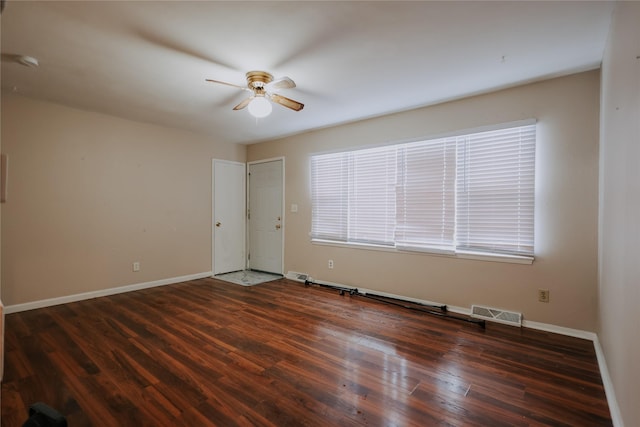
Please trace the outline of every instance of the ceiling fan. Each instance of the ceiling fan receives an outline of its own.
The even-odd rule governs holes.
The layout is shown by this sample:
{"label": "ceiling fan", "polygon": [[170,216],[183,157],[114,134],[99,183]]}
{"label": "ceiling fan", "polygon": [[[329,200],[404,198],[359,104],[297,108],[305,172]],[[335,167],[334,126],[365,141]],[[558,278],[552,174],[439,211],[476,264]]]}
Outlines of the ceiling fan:
{"label": "ceiling fan", "polygon": [[251,71],[246,73],[247,87],[245,87],[230,83],[211,79],[206,79],[206,81],[226,85],[253,93],[249,97],[241,102],[232,109],[235,110],[240,110],[248,107],[249,113],[259,118],[268,116],[272,111],[271,101],[298,112],[303,109],[304,104],[278,94],[276,92],[282,89],[290,89],[296,87],[296,83],[288,77],[279,78],[274,80],[272,75],[264,71]]}

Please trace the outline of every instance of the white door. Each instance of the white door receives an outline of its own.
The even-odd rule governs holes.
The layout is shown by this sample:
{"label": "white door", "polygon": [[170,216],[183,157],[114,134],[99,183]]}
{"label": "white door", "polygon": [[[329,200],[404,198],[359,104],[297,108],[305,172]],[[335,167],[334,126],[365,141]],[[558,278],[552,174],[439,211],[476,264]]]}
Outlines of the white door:
{"label": "white door", "polygon": [[245,251],[246,239],[245,205],[246,201],[246,168],[244,163],[219,160],[213,159],[213,247],[212,262],[214,275],[245,269],[246,263]]}
{"label": "white door", "polygon": [[254,270],[282,274],[283,268],[283,181],[284,159],[279,159],[262,162],[249,163],[249,194],[249,267]]}

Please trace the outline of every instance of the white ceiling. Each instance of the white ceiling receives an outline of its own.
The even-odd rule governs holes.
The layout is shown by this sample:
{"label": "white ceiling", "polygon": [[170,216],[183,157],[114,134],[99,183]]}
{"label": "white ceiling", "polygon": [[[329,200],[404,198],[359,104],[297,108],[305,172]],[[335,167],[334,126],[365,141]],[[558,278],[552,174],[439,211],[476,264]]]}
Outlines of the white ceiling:
{"label": "white ceiling", "polygon": [[[614,2],[526,2],[449,2],[262,2],[110,1],[104,2],[8,1],[2,16],[2,90],[79,108],[204,133],[219,141],[251,143],[361,119],[409,109],[528,82],[600,67]],[[248,93],[234,88],[204,82],[209,78],[245,85],[245,71],[266,70],[276,77],[289,76],[299,87],[279,92],[306,105],[299,113],[275,105],[271,116],[256,121],[246,110],[231,111]],[[15,54],[29,55],[39,59],[39,68],[27,68],[8,59]]]}

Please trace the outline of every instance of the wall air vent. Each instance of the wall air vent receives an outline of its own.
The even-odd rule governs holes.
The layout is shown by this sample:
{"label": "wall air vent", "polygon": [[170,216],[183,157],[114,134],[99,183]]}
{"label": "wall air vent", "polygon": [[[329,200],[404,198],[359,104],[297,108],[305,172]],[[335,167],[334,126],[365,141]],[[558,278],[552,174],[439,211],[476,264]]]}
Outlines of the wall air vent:
{"label": "wall air vent", "polygon": [[303,283],[310,277],[305,273],[302,273],[298,272],[288,271],[285,277],[288,279]]}
{"label": "wall air vent", "polygon": [[494,308],[472,305],[471,317],[477,318],[520,327],[522,324],[522,314]]}

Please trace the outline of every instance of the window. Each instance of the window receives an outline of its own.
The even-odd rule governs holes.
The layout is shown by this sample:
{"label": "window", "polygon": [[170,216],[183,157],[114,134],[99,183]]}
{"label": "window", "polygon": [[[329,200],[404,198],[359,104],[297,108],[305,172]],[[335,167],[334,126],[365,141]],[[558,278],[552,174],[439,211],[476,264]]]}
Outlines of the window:
{"label": "window", "polygon": [[535,124],[525,124],[469,134],[346,152],[312,155],[311,160],[312,204],[312,238],[316,240],[373,245],[404,250],[427,251],[446,253],[477,252],[532,256],[534,231]]}

